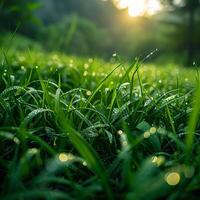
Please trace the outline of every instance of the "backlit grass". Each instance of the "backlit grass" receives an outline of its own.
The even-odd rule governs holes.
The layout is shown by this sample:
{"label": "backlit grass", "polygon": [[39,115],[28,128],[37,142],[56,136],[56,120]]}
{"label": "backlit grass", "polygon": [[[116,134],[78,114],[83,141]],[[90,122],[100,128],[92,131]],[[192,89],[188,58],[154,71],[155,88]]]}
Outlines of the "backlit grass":
{"label": "backlit grass", "polygon": [[133,60],[133,63],[126,63],[114,55],[109,63],[95,58],[80,58],[58,54],[49,54],[29,52],[23,53],[16,52],[11,55],[5,54],[1,56],[0,75],[0,138],[1,142],[0,149],[0,172],[1,182],[0,189],[1,199],[11,199],[15,200],[28,199],[124,199],[132,200],[153,199],[198,199],[200,180],[199,138],[200,130],[199,114],[200,106],[199,75],[195,69],[186,69],[174,66],[156,66],[144,64],[137,60]]}

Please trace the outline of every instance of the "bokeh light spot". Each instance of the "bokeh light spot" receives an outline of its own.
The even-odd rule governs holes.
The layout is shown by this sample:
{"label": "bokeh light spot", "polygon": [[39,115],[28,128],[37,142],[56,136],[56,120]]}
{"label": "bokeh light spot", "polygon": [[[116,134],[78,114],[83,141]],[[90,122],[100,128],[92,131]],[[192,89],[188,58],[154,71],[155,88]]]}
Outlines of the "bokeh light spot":
{"label": "bokeh light spot", "polygon": [[177,172],[169,172],[171,173],[167,173],[165,177],[165,181],[166,181],[168,185],[173,186],[177,185],[178,184],[179,184],[181,177],[180,179],[180,174]]}

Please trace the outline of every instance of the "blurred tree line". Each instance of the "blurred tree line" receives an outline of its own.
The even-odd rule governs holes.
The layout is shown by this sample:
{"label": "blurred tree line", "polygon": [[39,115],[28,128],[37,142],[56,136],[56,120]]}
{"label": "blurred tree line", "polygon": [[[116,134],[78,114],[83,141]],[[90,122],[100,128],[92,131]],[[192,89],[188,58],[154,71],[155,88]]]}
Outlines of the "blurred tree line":
{"label": "blurred tree line", "polygon": [[184,49],[186,49],[187,57],[186,61],[187,65],[191,65],[195,58],[199,53],[200,47],[200,41],[199,37],[200,33],[200,0],[162,0],[162,3],[171,7],[170,12],[171,16],[174,16],[171,20],[167,19],[169,23],[170,23],[175,26],[175,30],[173,33],[176,38],[179,39],[179,45],[177,45],[177,46],[179,50]]}
{"label": "blurred tree line", "polygon": [[186,62],[190,66],[192,61],[196,60],[200,52],[200,0],[160,0],[164,6],[163,10],[154,16],[148,18],[147,16],[134,18],[129,17],[126,10],[118,10],[113,4],[112,0],[104,1],[100,0],[12,0],[0,0],[0,27],[2,31],[14,31],[19,26],[18,32],[40,42],[45,50],[56,51],[61,51],[65,53],[84,55],[109,57],[114,52],[118,52],[122,57],[131,58],[137,56],[143,56],[155,49],[159,49],[159,54],[169,60],[170,58]]}

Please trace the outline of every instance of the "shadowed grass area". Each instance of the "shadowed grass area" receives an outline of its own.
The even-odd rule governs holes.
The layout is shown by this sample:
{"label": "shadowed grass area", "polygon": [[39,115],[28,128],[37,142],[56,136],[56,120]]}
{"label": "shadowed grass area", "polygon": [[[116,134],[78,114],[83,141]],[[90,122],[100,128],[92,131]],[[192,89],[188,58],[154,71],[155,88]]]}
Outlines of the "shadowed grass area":
{"label": "shadowed grass area", "polygon": [[0,191],[1,199],[65,199],[153,199],[197,199],[200,181],[199,174],[200,161],[198,156],[199,152],[199,135],[200,131],[199,116],[199,80],[198,73],[193,69],[186,69],[173,66],[159,67],[144,64],[135,59],[131,65],[114,56],[109,63],[93,58],[85,58],[69,57],[59,54],[48,54],[31,52],[21,53],[16,51],[13,55],[4,54],[1,59],[0,72],[0,138],[1,142],[0,149],[0,172],[1,182]]}

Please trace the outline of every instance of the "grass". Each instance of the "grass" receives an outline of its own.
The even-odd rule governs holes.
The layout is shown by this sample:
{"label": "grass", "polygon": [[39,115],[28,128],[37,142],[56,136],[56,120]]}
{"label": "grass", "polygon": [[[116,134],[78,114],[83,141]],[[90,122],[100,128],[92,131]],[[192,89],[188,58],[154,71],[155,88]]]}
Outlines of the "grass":
{"label": "grass", "polygon": [[107,63],[98,59],[72,57],[59,54],[48,54],[31,52],[21,53],[17,51],[13,54],[2,54],[0,69],[0,138],[1,142],[0,149],[0,175],[1,179],[0,192],[1,199],[23,200],[28,199],[120,199],[135,200],[152,199],[198,199],[200,184],[199,136],[200,132],[199,112],[200,108],[200,90],[198,73],[193,69],[186,69],[173,66],[159,67],[143,64],[136,60],[130,65],[114,57]]}

